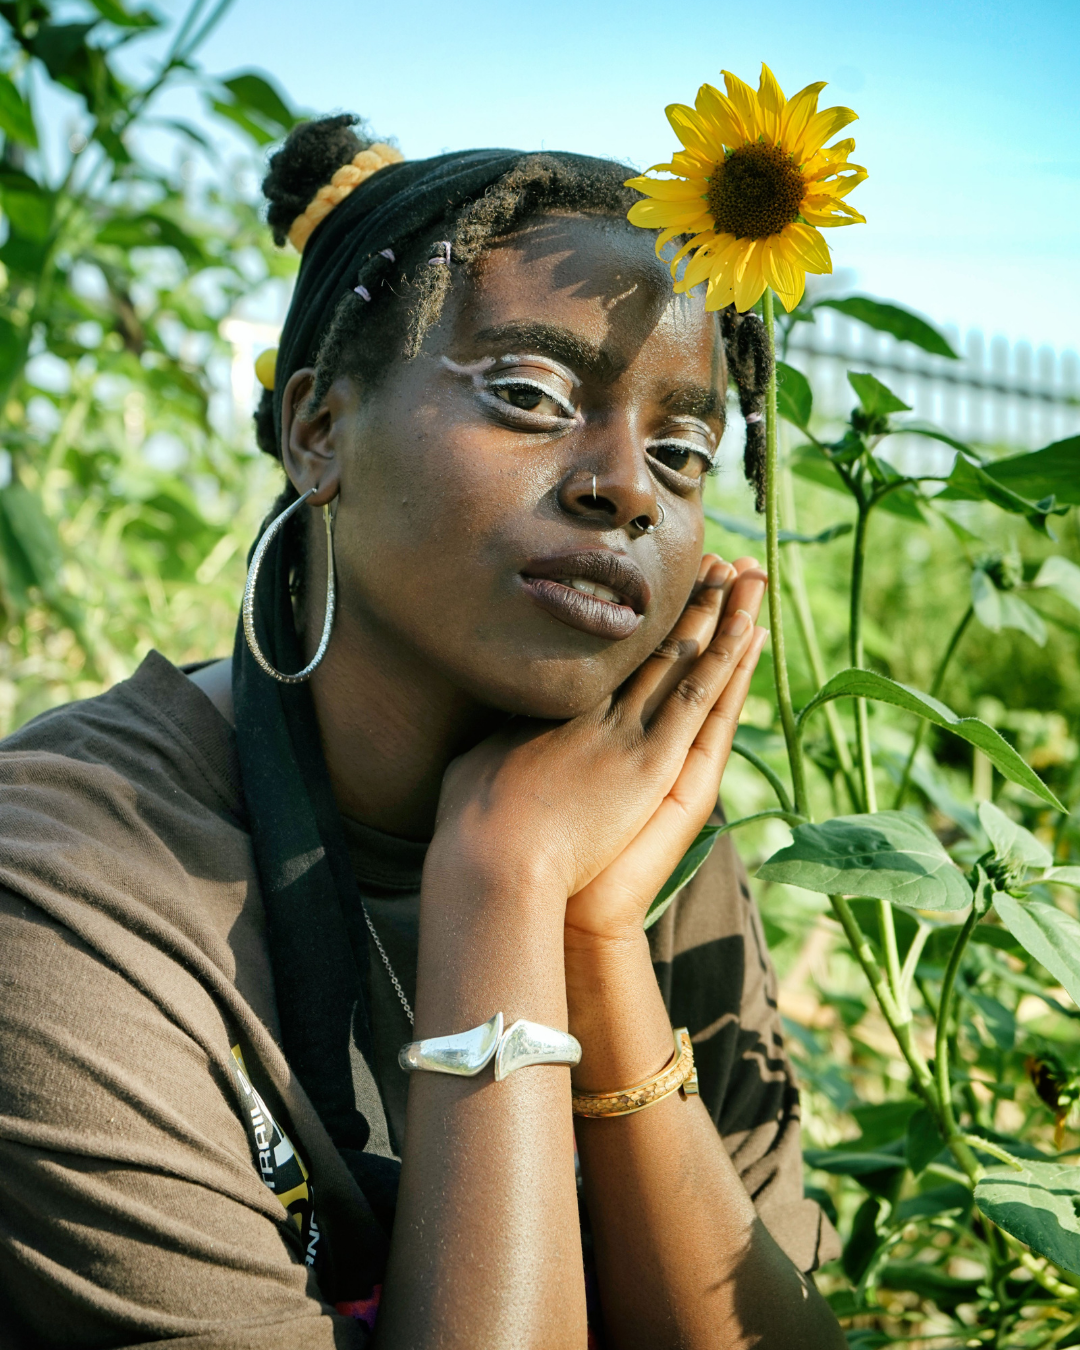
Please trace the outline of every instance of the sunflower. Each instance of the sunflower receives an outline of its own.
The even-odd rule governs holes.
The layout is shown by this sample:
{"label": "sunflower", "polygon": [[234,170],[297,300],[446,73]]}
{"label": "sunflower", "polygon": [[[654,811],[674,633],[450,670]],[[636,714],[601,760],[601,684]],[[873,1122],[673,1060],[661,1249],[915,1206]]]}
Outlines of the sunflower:
{"label": "sunflower", "polygon": [[769,68],[763,64],[758,92],[728,72],[723,72],[727,95],[707,83],[700,88],[694,108],[674,103],[665,112],[684,148],[671,161],[646,171],[670,173],[673,179],[633,178],[626,183],[649,197],[632,205],[627,217],[633,225],[660,230],[656,253],[677,236],[689,236],[671,262],[672,276],[684,256],[692,255],[674,289],[683,293],[707,279],[706,309],[715,310],[734,303],[739,312],[750,309],[770,286],[790,312],[803,296],[806,273],[831,273],[830,252],[819,228],[865,222],[844,199],[866,176],[866,169],[847,162],[855,142],[847,138],[827,148],[824,143],[857,115],[843,106],[817,111],[817,99],[825,83],[811,84],[788,101]]}

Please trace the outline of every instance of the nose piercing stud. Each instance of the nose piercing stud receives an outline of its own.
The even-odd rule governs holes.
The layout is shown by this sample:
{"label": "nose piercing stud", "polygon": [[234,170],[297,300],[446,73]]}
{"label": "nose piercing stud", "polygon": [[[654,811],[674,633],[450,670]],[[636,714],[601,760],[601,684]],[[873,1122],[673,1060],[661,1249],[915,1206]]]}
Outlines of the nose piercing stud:
{"label": "nose piercing stud", "polygon": [[594,473],[592,476],[592,496],[595,504],[597,500],[596,480],[596,476]]}

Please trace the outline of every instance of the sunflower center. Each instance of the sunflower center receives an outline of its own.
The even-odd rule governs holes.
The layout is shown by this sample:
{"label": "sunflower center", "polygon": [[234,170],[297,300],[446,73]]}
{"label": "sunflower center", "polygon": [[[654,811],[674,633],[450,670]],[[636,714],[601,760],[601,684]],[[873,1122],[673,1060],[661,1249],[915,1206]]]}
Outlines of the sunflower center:
{"label": "sunflower center", "polygon": [[755,143],[743,145],[729,152],[724,160],[716,165],[709,183],[708,202],[716,232],[733,234],[738,238],[760,239],[778,233],[797,218],[806,188],[802,175],[790,155],[779,146]]}

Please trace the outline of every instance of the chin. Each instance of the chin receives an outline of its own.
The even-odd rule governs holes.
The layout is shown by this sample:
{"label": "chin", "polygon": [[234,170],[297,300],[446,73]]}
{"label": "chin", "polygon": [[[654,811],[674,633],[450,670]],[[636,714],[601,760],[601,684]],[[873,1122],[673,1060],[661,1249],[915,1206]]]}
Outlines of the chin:
{"label": "chin", "polygon": [[484,705],[510,715],[557,721],[567,720],[594,708],[611,694],[621,681],[601,674],[587,662],[545,661],[533,658],[523,666],[505,671],[503,679],[493,683],[490,670],[475,681],[469,681],[469,693]]}

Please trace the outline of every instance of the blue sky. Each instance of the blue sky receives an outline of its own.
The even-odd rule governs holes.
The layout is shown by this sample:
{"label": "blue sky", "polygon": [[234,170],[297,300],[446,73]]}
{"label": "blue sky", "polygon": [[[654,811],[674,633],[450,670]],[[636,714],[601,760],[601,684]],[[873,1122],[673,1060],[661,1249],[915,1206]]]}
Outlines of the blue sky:
{"label": "blue sky", "polygon": [[[925,0],[759,4],[570,0],[494,5],[411,0],[374,4],[367,0],[239,0],[201,52],[205,68],[222,73],[256,67],[270,73],[296,103],[317,111],[350,110],[363,114],[377,133],[395,136],[408,158],[479,145],[569,149],[617,157],[642,167],[667,158],[677,146],[662,111],[669,101],[691,102],[702,81],[719,83],[722,66],[754,83],[765,58],[789,95],[810,81],[830,80],[821,101],[844,103],[857,111],[855,155],[871,174],[853,198],[869,224],[828,232],[836,265],[857,288],[916,307],[937,321],[1064,348],[1080,344],[1080,8],[1079,0]],[[180,13],[176,0],[165,0],[165,13]]]}

